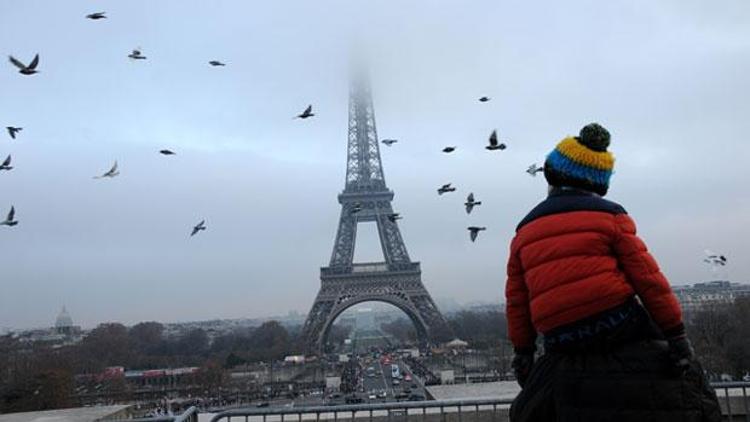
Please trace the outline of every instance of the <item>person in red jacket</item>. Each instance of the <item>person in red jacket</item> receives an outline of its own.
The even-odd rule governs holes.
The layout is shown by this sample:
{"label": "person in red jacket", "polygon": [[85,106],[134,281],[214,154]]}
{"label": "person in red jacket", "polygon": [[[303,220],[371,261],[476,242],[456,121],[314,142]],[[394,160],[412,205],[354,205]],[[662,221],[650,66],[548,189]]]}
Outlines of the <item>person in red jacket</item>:
{"label": "person in red jacket", "polygon": [[[593,122],[582,129],[579,136],[564,138],[547,157],[543,170],[549,185],[549,195],[520,222],[511,245],[507,268],[506,309],[509,336],[514,348],[513,370],[522,389],[511,410],[511,421],[584,420],[673,420],[717,420],[720,416],[715,395],[708,386],[685,333],[680,306],[666,278],[641,239],[637,236],[635,223],[620,204],[605,199],[614,165],[614,157],[609,151],[610,133],[600,125]],[[534,363],[538,334],[543,336],[544,356]],[[610,391],[611,399],[602,399],[602,391]],[[692,400],[683,397],[686,391],[692,393]],[[686,415],[697,416],[693,419],[683,419]]]}

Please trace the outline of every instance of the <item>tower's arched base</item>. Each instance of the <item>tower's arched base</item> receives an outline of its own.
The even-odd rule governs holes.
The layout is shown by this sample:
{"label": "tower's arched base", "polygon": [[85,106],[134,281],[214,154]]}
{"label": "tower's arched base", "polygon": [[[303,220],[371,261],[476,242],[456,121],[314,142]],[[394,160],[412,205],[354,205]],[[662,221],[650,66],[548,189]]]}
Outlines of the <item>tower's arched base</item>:
{"label": "tower's arched base", "polygon": [[418,263],[411,263],[408,268],[394,271],[389,269],[386,263],[380,264],[355,264],[349,273],[335,274],[328,268],[322,268],[321,273],[321,288],[309,313],[302,332],[302,337],[306,351],[311,354],[321,354],[330,328],[337,317],[345,310],[361,302],[374,301],[386,302],[395,306],[405,312],[415,325],[418,338],[422,344],[438,343],[449,339],[450,329],[421,281],[421,273]]}

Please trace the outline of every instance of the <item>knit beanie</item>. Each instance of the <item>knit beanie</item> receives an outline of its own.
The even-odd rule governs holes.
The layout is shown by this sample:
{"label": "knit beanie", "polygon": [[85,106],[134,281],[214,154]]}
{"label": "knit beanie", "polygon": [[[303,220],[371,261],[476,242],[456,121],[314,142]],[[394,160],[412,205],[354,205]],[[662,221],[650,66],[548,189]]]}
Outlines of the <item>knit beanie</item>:
{"label": "knit beanie", "polygon": [[610,141],[610,134],[606,129],[597,123],[591,123],[582,128],[578,137],[567,137],[558,143],[554,150],[547,156],[544,167],[545,178],[551,186],[568,186],[594,192],[602,196],[606,195],[615,160],[613,154],[607,151]]}

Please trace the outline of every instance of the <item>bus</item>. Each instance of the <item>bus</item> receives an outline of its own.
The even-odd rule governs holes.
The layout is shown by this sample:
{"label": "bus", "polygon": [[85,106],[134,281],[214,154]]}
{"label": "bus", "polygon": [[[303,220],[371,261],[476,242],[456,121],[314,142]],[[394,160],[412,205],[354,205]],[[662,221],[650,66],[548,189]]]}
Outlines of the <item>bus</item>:
{"label": "bus", "polygon": [[395,364],[392,364],[391,367],[391,377],[396,379],[400,378],[400,373],[399,366]]}

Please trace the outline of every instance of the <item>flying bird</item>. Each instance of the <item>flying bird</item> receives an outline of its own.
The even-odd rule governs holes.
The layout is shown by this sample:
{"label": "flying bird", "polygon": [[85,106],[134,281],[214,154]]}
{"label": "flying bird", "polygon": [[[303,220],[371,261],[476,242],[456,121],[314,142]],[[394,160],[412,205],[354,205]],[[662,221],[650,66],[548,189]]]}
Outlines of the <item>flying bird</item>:
{"label": "flying bird", "polygon": [[315,115],[316,114],[312,113],[312,105],[308,105],[308,107],[300,114],[295,117],[297,118],[306,119]]}
{"label": "flying bird", "polygon": [[194,226],[191,233],[191,237],[201,231],[206,230],[205,221],[206,220],[202,220],[198,225]]}
{"label": "flying bird", "polygon": [[437,190],[439,195],[441,195],[448,192],[452,192],[456,190],[456,188],[451,186],[451,183],[449,183],[442,186]]}
{"label": "flying bird", "polygon": [[711,265],[725,266],[727,263],[727,258],[723,255],[714,253],[708,250],[705,251],[706,257],[703,261]]}
{"label": "flying bird", "polygon": [[382,143],[389,147],[393,145],[393,144],[398,142],[398,140],[394,139],[385,139],[381,141],[383,142]]}
{"label": "flying bird", "polygon": [[482,231],[486,230],[486,227],[481,227],[471,226],[467,228],[469,230],[470,234],[470,239],[473,243],[475,241],[477,237],[479,232]]}
{"label": "flying bird", "polygon": [[15,213],[15,211],[14,206],[12,206],[5,220],[5,221],[0,222],[0,225],[13,226],[17,225],[18,221],[14,219]]}
{"label": "flying bird", "polygon": [[399,213],[392,213],[387,215],[388,220],[394,223],[398,220],[402,218]]}
{"label": "flying bird", "polygon": [[86,15],[86,18],[93,20],[95,20],[106,19],[105,12],[98,12],[94,13]]}
{"label": "flying bird", "polygon": [[487,102],[491,99],[490,98],[486,96],[483,96],[479,98],[479,101],[482,102]]}
{"label": "flying bird", "polygon": [[506,145],[503,143],[498,143],[497,133],[496,129],[495,131],[494,129],[489,138],[489,145],[485,148],[490,151],[495,150],[502,150],[506,149]]}
{"label": "flying bird", "polygon": [[39,60],[39,54],[36,54],[33,60],[28,66],[12,56],[9,56],[9,61],[14,65],[20,69],[19,72],[24,75],[31,75],[37,73],[36,67],[38,66]]}
{"label": "flying bird", "polygon": [[215,67],[220,66],[226,66],[226,64],[222,62],[215,60],[211,60],[213,61],[209,61],[209,63],[210,65]]}
{"label": "flying bird", "polygon": [[159,151],[159,153],[163,155],[176,155],[176,153],[168,149],[164,149]]}
{"label": "flying bird", "polygon": [[22,130],[24,129],[20,127],[7,126],[6,128],[9,134],[12,139],[16,139],[16,134]]}
{"label": "flying bird", "polygon": [[13,167],[11,165],[11,155],[7,155],[9,156],[0,164],[0,170],[4,170],[8,171],[13,169]]}
{"label": "flying bird", "polygon": [[104,178],[106,177],[109,178],[113,178],[118,175],[120,174],[118,170],[118,165],[117,161],[115,161],[113,167],[108,171],[100,176],[96,176],[93,178],[97,179]]}
{"label": "flying bird", "polygon": [[455,151],[456,147],[454,146],[449,146],[442,149],[442,152],[446,153],[450,153],[454,151]]}
{"label": "flying bird", "polygon": [[467,202],[465,202],[465,205],[467,214],[470,214],[474,207],[477,206],[481,205],[483,203],[480,201],[475,201],[475,199],[473,193],[470,193],[467,198]]}
{"label": "flying bird", "polygon": [[544,171],[544,167],[542,167],[536,165],[538,164],[534,163],[528,167],[526,171],[528,173],[535,178],[537,173]]}
{"label": "flying bird", "polygon": [[140,49],[133,49],[131,53],[127,56],[131,59],[136,60],[143,60],[147,59],[147,57],[142,55],[142,51],[141,53]]}

